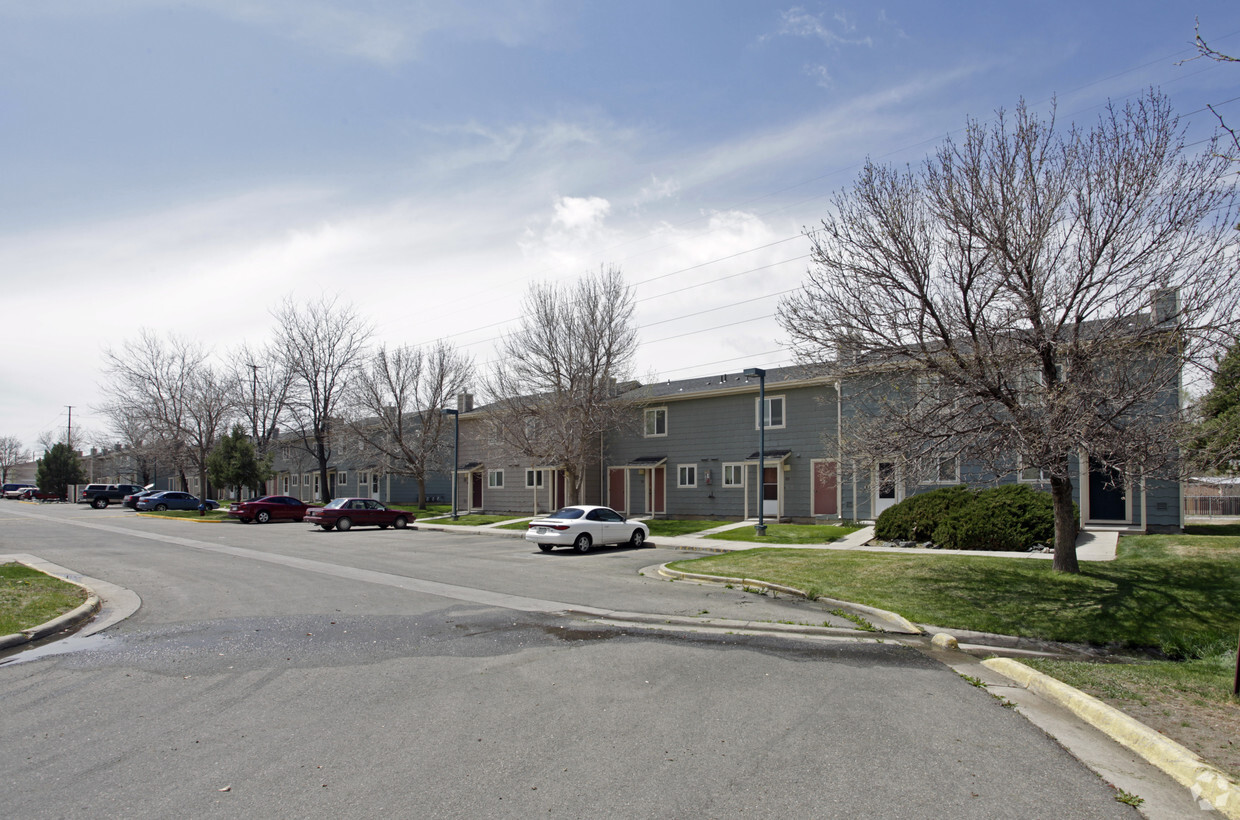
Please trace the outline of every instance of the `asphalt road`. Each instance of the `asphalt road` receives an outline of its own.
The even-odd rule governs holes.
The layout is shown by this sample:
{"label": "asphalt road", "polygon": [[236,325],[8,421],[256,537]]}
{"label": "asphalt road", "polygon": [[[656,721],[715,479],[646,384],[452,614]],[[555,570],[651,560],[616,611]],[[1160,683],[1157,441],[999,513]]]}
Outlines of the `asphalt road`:
{"label": "asphalt road", "polygon": [[1102,781],[1027,721],[945,667],[907,647],[604,626],[562,612],[566,607],[823,623],[825,614],[813,605],[643,576],[640,568],[688,555],[655,549],[543,554],[519,539],[411,531],[320,532],[299,524],[248,526],[139,519],[126,511],[0,503],[0,553],[29,553],[136,591],[143,606],[128,619],[95,637],[0,659],[1,814],[13,817],[728,817],[1037,818],[1136,817]]}

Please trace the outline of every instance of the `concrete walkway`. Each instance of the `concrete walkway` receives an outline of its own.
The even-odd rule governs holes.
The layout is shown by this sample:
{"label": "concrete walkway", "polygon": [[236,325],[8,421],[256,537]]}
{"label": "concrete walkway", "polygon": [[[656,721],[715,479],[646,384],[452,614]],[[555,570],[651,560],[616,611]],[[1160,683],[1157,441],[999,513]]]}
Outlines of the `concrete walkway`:
{"label": "concrete walkway", "polygon": [[[751,529],[758,523],[755,519],[738,522],[731,522],[699,532],[676,536],[651,536],[648,545],[690,551],[721,553],[761,547],[800,549],[846,550],[903,554],[1033,558],[1050,560],[1054,556],[1049,553],[914,549],[895,547],[871,546],[867,544],[874,538],[873,526],[865,527],[827,544],[772,544],[764,542],[755,534],[751,540],[733,541],[710,539],[710,535],[747,527]],[[1119,533],[1112,531],[1091,531],[1079,533],[1076,545],[1078,561],[1109,561],[1115,559]],[[419,519],[414,526],[422,530],[496,535],[519,538],[524,536],[524,530],[499,529],[504,525],[533,518],[517,518],[482,526],[468,526],[439,523],[444,517],[428,519]]]}

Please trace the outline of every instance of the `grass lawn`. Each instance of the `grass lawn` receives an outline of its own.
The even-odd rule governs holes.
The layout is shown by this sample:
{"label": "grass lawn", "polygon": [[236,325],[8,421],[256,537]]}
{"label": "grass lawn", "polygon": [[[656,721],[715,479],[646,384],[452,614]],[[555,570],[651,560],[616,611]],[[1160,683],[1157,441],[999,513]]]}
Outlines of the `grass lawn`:
{"label": "grass lawn", "polygon": [[11,563],[0,565],[0,635],[12,634],[44,623],[79,606],[86,599],[86,593],[81,588],[21,564]]}
{"label": "grass lawn", "polygon": [[461,515],[455,521],[450,518],[445,518],[437,519],[432,523],[447,525],[474,526],[481,526],[500,522],[509,521],[520,516],[500,514],[485,515],[481,514],[470,514],[466,515]]}
{"label": "grass lawn", "polygon": [[678,536],[713,528],[726,524],[726,521],[702,520],[652,519],[648,519],[644,522],[649,526],[651,537],[664,536]]}
{"label": "grass lawn", "polygon": [[516,530],[524,530],[528,529],[529,519],[523,518],[511,523],[501,525],[495,528],[497,529]]}
{"label": "grass lawn", "polygon": [[232,520],[225,509],[221,508],[216,510],[208,511],[202,517],[197,510],[171,510],[160,512],[149,511],[145,512],[138,512],[139,517],[188,519],[205,522],[216,522]]}
{"label": "grass lawn", "polygon": [[1201,648],[1234,639],[1240,624],[1240,536],[1203,535],[1197,527],[1192,535],[1127,537],[1122,540],[1119,558],[1113,562],[1082,562],[1080,575],[1055,574],[1049,560],[933,555],[900,555],[837,551],[757,549],[676,562],[671,566],[689,571],[758,579],[791,585],[815,596],[827,596],[892,610],[920,623],[1052,640],[1159,649],[1173,656],[1197,657]]}
{"label": "grass lawn", "polygon": [[426,509],[419,509],[416,504],[384,504],[390,509],[398,509],[414,513],[418,519],[422,519],[435,516],[451,513],[451,506],[446,504],[428,504]]}
{"label": "grass lawn", "polygon": [[758,536],[752,527],[743,527],[705,536],[708,539],[779,544],[824,544],[838,539],[862,527],[854,525],[810,525],[788,524],[768,524],[765,536]]}

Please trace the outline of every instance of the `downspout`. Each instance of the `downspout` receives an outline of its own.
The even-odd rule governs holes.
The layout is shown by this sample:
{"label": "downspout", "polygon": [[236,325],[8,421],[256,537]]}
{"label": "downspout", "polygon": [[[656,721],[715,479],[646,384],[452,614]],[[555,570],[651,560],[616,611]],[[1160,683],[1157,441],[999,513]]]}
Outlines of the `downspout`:
{"label": "downspout", "polygon": [[[837,394],[837,453],[836,468],[837,476],[836,480],[837,486],[837,515],[842,520],[842,454],[842,381],[837,379],[834,383]],[[856,513],[854,505],[854,518]]]}

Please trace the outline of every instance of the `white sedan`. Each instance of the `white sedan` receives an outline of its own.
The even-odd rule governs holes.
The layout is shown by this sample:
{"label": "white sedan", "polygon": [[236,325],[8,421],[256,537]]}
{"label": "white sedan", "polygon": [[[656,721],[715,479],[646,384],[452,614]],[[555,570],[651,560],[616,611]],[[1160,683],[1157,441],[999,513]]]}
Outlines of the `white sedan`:
{"label": "white sedan", "polygon": [[544,518],[535,519],[529,523],[524,539],[537,544],[542,551],[549,551],[557,546],[573,547],[580,553],[588,552],[593,545],[612,544],[627,544],[634,547],[642,547],[649,536],[649,529],[645,523],[637,520],[627,520],[617,512],[609,507],[583,505],[564,507]]}

